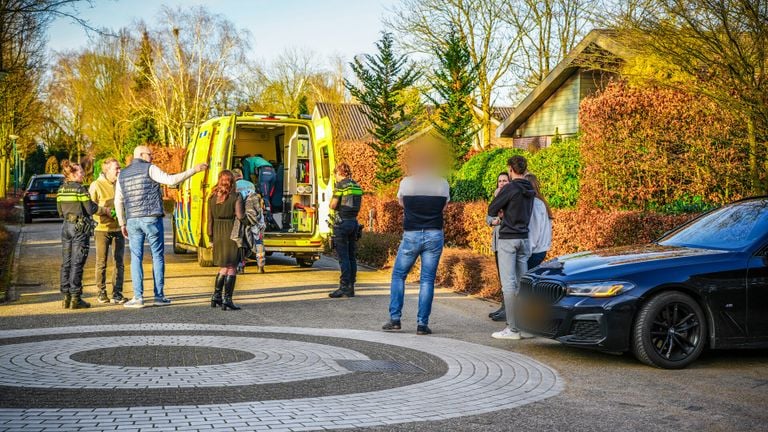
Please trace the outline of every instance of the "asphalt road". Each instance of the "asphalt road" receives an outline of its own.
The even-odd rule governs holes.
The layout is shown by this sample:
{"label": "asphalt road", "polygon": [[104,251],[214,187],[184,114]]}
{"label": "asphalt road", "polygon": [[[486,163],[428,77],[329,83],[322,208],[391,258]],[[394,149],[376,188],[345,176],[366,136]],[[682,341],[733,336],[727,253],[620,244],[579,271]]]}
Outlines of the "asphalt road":
{"label": "asphalt road", "polygon": [[[14,301],[0,306],[0,336],[10,330],[80,326],[103,326],[105,335],[119,337],[121,327],[136,338],[164,326],[180,324],[177,332],[162,332],[174,337],[226,337],[228,327],[211,330],[197,325],[239,326],[240,331],[253,329],[253,335],[262,337],[266,328],[285,329],[269,336],[292,340],[298,345],[318,342],[334,348],[334,356],[388,356],[423,365],[421,377],[407,376],[407,372],[390,374],[384,383],[381,375],[323,376],[319,386],[277,380],[247,389],[238,387],[238,396],[223,386],[211,391],[178,391],[160,395],[116,390],[96,398],[87,390],[71,393],[49,393],[29,402],[29,407],[84,406],[93,408],[147,403],[148,398],[164,398],[162,405],[195,404],[308,397],[338,394],[365,394],[387,388],[391,399],[382,402],[397,404],[397,390],[403,388],[403,410],[411,403],[405,396],[407,386],[422,385],[452,370],[440,352],[475,358],[475,364],[483,364],[484,358],[506,353],[538,362],[556,371],[563,391],[543,399],[510,408],[504,388],[475,386],[467,396],[466,405],[476,404],[486,391],[494,395],[483,402],[489,412],[442,419],[372,426],[364,430],[424,431],[469,430],[475,431],[540,430],[575,431],[609,430],[614,431],[663,430],[732,431],[765,430],[768,419],[768,350],[705,352],[697,362],[685,370],[667,371],[646,367],[629,355],[613,355],[569,348],[549,340],[498,341],[489,336],[502,326],[487,319],[487,313],[497,308],[497,304],[437,289],[431,320],[432,336],[414,337],[417,286],[408,287],[401,336],[382,333],[379,328],[387,320],[389,272],[360,269],[356,298],[332,300],[326,294],[334,288],[339,274],[334,260],[324,258],[311,269],[299,269],[292,259],[278,255],[268,258],[266,275],[256,274],[251,267],[238,280],[234,300],[244,308],[237,312],[226,312],[208,307],[215,269],[198,267],[195,255],[172,255],[167,233],[166,295],[174,300],[172,306],[134,310],[96,303],[93,248],[85,270],[85,298],[94,305],[90,310],[61,310],[57,283],[60,261],[59,220],[43,220],[24,226],[15,275]],[[94,374],[99,374],[98,364],[124,364],[140,367],[185,361],[200,365],[244,361],[254,356],[226,343],[213,354],[203,348],[179,361],[179,353],[163,346],[152,351],[128,350],[112,347],[107,339],[102,351],[82,351],[72,359],[94,365]],[[0,398],[0,430],[14,429],[1,421],[4,410],[26,406],[22,399]],[[151,299],[151,262],[145,255],[145,289]],[[14,366],[5,367],[0,374],[15,373]],[[0,347],[18,342],[0,338]],[[41,337],[27,337],[26,342],[38,342]],[[427,412],[440,401],[423,406]],[[126,258],[126,278],[130,279],[129,265]],[[130,282],[126,283],[126,296],[131,294]],[[496,400],[502,409],[490,410]],[[24,395],[23,384],[14,389]],[[427,390],[423,400],[432,400]],[[123,400],[129,392],[135,399]],[[147,325],[147,332],[140,331],[141,325]],[[375,392],[369,403],[376,404]]]}

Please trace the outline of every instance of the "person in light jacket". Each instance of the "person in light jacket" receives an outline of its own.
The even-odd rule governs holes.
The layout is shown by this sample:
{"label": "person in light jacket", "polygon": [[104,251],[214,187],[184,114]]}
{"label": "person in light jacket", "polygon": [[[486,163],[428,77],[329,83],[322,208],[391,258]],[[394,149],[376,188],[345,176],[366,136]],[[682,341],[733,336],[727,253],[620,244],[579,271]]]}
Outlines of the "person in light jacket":
{"label": "person in light jacket", "polygon": [[532,185],[535,191],[534,205],[529,228],[529,239],[531,250],[531,255],[528,261],[528,267],[529,271],[542,263],[546,257],[547,253],[551,247],[552,239],[552,213],[550,208],[540,189],[540,184],[537,178],[534,174],[528,173],[524,176]]}

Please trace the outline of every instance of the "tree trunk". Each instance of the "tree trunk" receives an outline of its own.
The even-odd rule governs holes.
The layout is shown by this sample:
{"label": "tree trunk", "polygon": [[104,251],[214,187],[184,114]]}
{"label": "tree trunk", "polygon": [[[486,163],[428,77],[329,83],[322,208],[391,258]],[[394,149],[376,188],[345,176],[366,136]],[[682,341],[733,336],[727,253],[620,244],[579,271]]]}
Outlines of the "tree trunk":
{"label": "tree trunk", "polygon": [[7,157],[3,156],[4,157],[0,157],[0,198],[7,198],[7,190],[8,186],[7,177],[8,166],[9,166]]}
{"label": "tree trunk", "polygon": [[494,131],[492,130],[491,117],[491,113],[490,94],[486,98],[484,94],[481,100],[481,110],[482,112],[481,125],[483,132],[483,140],[481,144],[481,149],[486,149],[490,147],[491,135]]}
{"label": "tree trunk", "polygon": [[750,115],[747,120],[747,137],[749,148],[749,166],[752,190],[753,194],[760,194],[762,188],[760,182],[760,172],[758,166],[758,148],[753,117]]}

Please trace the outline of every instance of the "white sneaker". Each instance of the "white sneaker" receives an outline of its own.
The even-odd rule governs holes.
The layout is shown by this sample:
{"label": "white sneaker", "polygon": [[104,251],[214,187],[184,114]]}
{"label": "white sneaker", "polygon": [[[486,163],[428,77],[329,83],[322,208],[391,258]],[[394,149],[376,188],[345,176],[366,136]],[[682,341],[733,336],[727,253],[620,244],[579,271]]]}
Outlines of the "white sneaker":
{"label": "white sneaker", "polygon": [[524,332],[520,332],[520,334],[521,338],[526,339],[535,338],[536,336],[532,334]]}
{"label": "white sneaker", "polygon": [[143,299],[139,298],[134,298],[124,304],[123,306],[127,308],[141,308],[145,307]]}
{"label": "white sneaker", "polygon": [[517,340],[521,339],[521,334],[517,331],[513,330],[507,327],[501,331],[492,333],[492,337],[496,339],[500,339]]}

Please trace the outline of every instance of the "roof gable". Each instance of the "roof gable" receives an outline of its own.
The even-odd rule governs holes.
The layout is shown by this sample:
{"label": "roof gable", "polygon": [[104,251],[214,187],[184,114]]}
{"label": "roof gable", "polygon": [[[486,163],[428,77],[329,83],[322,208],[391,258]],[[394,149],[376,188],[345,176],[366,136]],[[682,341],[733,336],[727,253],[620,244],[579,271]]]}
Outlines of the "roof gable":
{"label": "roof gable", "polygon": [[596,29],[593,30],[578,44],[571,51],[520,104],[508,113],[496,130],[497,137],[510,135],[521,125],[569,78],[582,67],[594,65],[594,60],[599,57],[605,57],[605,53],[618,57],[625,55],[627,50],[617,42],[612,31]]}

